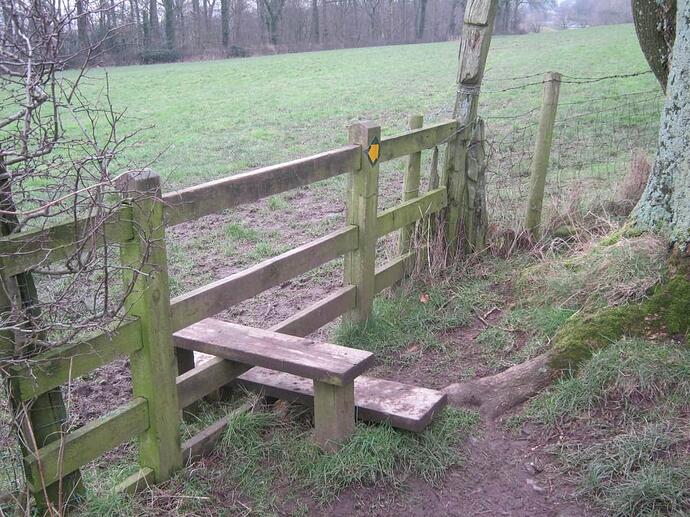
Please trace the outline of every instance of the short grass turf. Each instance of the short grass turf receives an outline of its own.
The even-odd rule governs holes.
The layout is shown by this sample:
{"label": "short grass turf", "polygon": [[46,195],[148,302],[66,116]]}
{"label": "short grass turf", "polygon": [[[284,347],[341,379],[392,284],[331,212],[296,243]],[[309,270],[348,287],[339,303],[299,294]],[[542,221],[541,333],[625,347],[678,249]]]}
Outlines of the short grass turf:
{"label": "short grass turf", "polygon": [[[120,126],[120,132],[152,125],[129,155],[134,164],[144,164],[156,160],[153,166],[166,180],[166,189],[193,184],[256,167],[318,152],[347,143],[347,126],[355,120],[366,118],[380,122],[386,135],[404,129],[407,113],[424,113],[428,122],[449,118],[455,88],[458,42],[368,48],[270,56],[241,59],[159,65],[108,68],[111,96],[115,109],[127,110],[127,121]],[[540,105],[541,85],[495,92],[541,80],[541,73],[555,69],[569,77],[584,78],[630,73],[648,68],[639,48],[632,24],[518,36],[495,36],[490,53],[481,110],[485,117],[511,117]],[[588,84],[564,83],[561,95],[562,103],[656,88],[651,74],[638,77]],[[94,71],[85,91],[93,99],[103,90],[102,71]],[[511,80],[536,73],[536,77]],[[492,124],[509,123],[500,118]]]}

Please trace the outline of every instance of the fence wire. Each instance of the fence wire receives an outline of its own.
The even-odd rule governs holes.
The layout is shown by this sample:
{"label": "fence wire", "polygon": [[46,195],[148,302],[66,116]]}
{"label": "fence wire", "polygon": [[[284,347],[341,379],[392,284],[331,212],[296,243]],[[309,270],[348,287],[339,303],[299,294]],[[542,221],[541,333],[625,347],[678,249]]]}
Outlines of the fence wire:
{"label": "fence wire", "polygon": [[[663,95],[659,88],[568,101],[568,85],[563,83],[555,126],[544,203],[544,222],[552,220],[575,210],[592,210],[596,206],[616,199],[618,188],[630,169],[631,163],[638,154],[648,155],[651,161],[656,146]],[[529,176],[538,127],[540,105],[516,115],[504,116],[487,116],[487,197],[491,221],[502,227],[518,229],[524,215],[529,189]]]}

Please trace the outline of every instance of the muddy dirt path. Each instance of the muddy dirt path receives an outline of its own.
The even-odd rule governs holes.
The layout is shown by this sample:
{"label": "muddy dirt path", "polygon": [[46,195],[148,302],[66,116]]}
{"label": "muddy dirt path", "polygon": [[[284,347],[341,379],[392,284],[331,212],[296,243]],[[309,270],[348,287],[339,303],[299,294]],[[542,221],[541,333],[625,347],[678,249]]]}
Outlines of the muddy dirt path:
{"label": "muddy dirt path", "polygon": [[406,487],[400,489],[380,488],[360,488],[346,491],[328,513],[335,516],[361,515],[426,517],[431,516],[505,516],[518,517],[527,516],[550,517],[592,517],[597,515],[575,500],[573,487],[563,481],[553,464],[553,459],[535,439],[527,434],[515,435],[505,430],[499,422],[483,418],[481,430],[477,437],[472,437],[466,446],[467,456],[465,464],[449,473],[440,487],[434,487],[419,479],[409,479]]}

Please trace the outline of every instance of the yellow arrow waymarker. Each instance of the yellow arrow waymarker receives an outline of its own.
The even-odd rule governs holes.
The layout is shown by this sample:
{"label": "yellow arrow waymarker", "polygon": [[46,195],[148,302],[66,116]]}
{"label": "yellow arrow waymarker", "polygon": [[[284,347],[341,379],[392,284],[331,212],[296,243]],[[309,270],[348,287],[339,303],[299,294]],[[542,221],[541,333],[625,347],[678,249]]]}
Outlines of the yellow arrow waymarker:
{"label": "yellow arrow waymarker", "polygon": [[380,142],[376,136],[372,141],[366,153],[372,166],[375,165],[379,158],[380,154]]}

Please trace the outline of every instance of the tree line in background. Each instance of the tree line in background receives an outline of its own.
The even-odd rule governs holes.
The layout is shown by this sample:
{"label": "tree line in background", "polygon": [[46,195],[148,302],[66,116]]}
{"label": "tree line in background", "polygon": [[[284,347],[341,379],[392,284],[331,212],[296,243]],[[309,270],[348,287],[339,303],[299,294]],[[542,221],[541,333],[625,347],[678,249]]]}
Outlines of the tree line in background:
{"label": "tree line in background", "polygon": [[[38,0],[47,3],[58,13],[73,12],[72,22],[62,43],[66,55],[73,55],[81,49],[93,49],[93,42],[97,41],[100,58],[105,64],[145,63],[226,57],[240,57],[255,54],[450,40],[460,37],[462,16],[467,0]],[[631,21],[629,0],[499,0],[495,29],[497,33],[516,33]],[[3,8],[2,27],[12,27],[7,17],[10,9]],[[0,0],[5,6],[15,0]]]}

